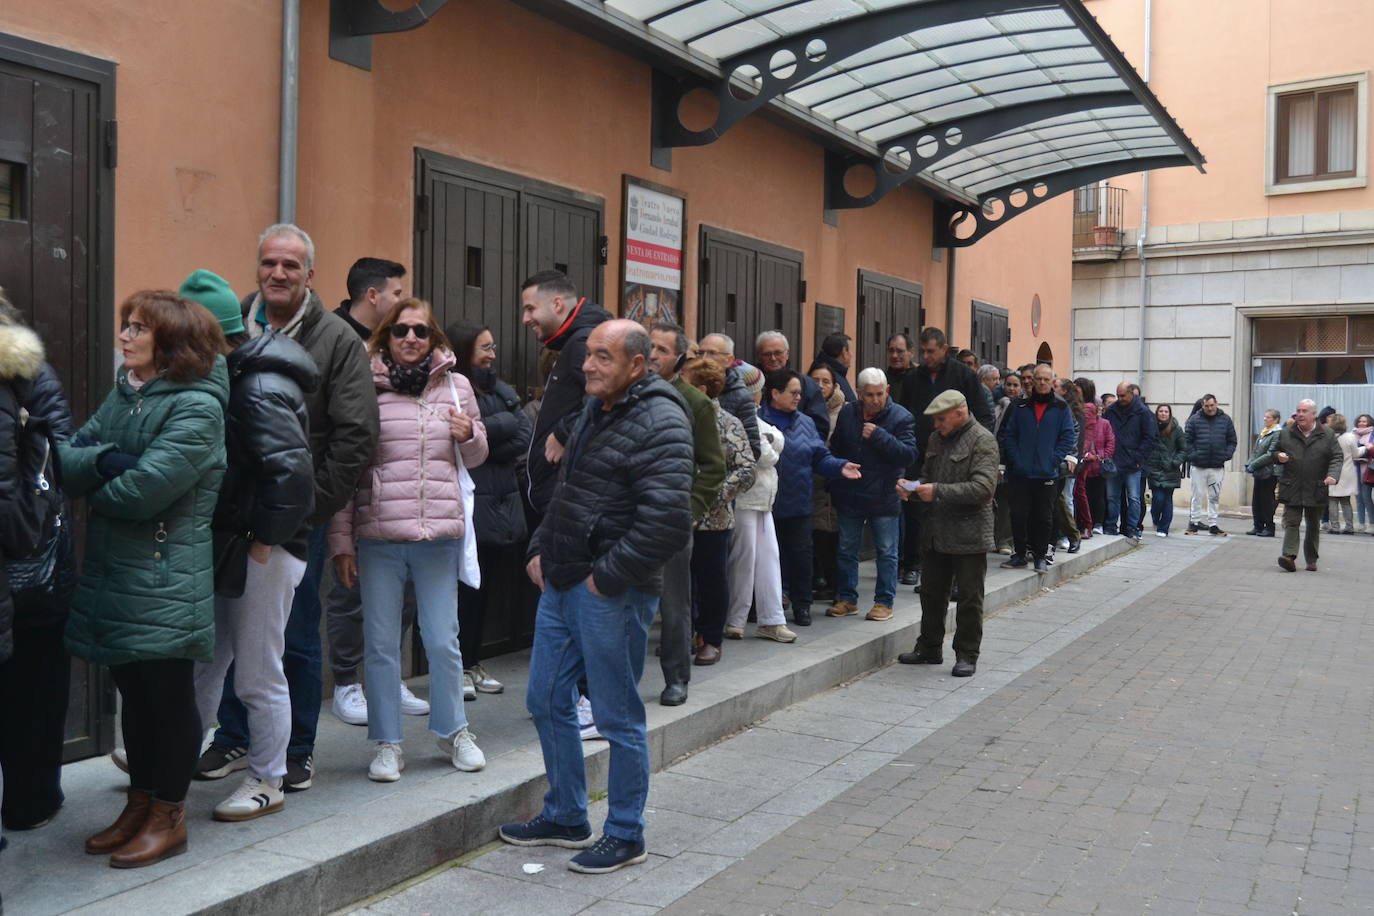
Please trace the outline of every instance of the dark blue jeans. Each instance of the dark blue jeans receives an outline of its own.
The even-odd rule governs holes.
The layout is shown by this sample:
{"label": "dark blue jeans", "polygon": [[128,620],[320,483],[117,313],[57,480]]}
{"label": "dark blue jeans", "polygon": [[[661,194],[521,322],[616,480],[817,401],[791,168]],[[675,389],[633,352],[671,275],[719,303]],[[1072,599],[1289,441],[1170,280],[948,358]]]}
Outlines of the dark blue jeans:
{"label": "dark blue jeans", "polygon": [[[292,732],[287,749],[287,757],[299,757],[313,754],[322,700],[322,650],[320,640],[320,584],[326,552],[326,526],[322,524],[312,530],[308,543],[306,572],[295,592],[285,632],[285,650],[282,664],[288,681],[291,703]],[[232,666],[226,678],[224,693],[218,712],[219,727],[213,739],[214,744],[225,747],[247,747],[250,742],[246,709],[234,693]]]}
{"label": "dark blue jeans", "polygon": [[1172,521],[1174,512],[1173,497],[1175,488],[1160,488],[1151,485],[1151,516],[1156,530],[1168,534]]}
{"label": "dark blue jeans", "polygon": [[526,702],[537,730],[549,783],[542,813],[546,819],[564,826],[579,826],[587,822],[586,778],[575,707],[579,679],[587,678],[598,730],[610,745],[607,787],[609,807],[603,833],[631,842],[642,840],[650,771],[645,709],[637,688],[645,662],[649,626],[659,605],[659,597],[631,589],[617,596],[594,596],[583,582],[562,591],[547,585],[539,603]]}

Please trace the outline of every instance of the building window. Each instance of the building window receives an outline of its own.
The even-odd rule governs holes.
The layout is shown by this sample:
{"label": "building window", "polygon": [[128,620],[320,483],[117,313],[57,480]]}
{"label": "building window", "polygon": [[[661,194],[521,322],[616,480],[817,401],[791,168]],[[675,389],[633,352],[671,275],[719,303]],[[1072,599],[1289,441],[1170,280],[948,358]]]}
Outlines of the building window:
{"label": "building window", "polygon": [[1366,186],[1368,84],[1367,74],[1355,74],[1269,87],[1266,193],[1281,194]]}
{"label": "building window", "polygon": [[1374,384],[1374,315],[1357,316],[1324,316],[1256,319],[1253,323],[1252,352],[1256,359],[1252,381],[1259,384]]}

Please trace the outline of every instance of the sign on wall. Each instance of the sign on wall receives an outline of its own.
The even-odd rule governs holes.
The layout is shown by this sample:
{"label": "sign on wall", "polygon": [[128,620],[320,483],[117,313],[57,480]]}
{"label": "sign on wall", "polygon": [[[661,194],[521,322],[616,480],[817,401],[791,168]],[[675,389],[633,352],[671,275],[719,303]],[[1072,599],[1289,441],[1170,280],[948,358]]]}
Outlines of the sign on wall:
{"label": "sign on wall", "polygon": [[621,315],[649,326],[662,320],[682,324],[683,267],[685,259],[686,195],[669,188],[626,175],[623,180],[622,286]]}

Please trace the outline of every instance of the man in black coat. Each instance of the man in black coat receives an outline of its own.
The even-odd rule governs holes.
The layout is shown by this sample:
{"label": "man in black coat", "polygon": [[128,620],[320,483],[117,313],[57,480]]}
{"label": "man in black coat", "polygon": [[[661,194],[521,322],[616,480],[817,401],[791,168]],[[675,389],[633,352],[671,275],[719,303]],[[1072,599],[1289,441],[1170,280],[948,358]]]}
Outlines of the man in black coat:
{"label": "man in black coat", "polygon": [[1340,481],[1343,459],[1336,434],[1318,421],[1316,403],[1309,398],[1298,402],[1294,423],[1284,428],[1279,434],[1275,459],[1280,466],[1279,499],[1284,505],[1284,543],[1277,564],[1286,571],[1295,571],[1300,525],[1305,522],[1306,532],[1302,543],[1307,570],[1315,572],[1318,568],[1321,517],[1328,504],[1328,488]]}
{"label": "man in black coat", "polygon": [[535,516],[530,527],[534,528],[552,496],[558,475],[557,466],[566,448],[571,424],[585,400],[583,365],[586,355],[586,342],[594,327],[612,318],[609,312],[579,297],[572,281],[562,271],[550,270],[533,274],[521,284],[522,324],[537,335],[544,347],[559,354],[545,384],[539,412],[534,424],[527,461],[528,486],[527,501]]}
{"label": "man in black coat", "polygon": [[[1218,525],[1221,489],[1224,479],[1224,465],[1233,455],[1238,444],[1237,435],[1231,418],[1219,409],[1216,397],[1209,393],[1201,399],[1199,408],[1187,421],[1185,427],[1185,441],[1187,446],[1191,488],[1190,516],[1187,534],[1194,534],[1205,529],[1215,536],[1226,536]],[[1205,527],[1203,519],[1204,511],[1206,515]]]}
{"label": "man in black coat", "polygon": [[742,380],[742,373],[749,365],[735,358],[733,338],[721,333],[711,333],[700,339],[699,354],[704,358],[712,360],[725,372],[725,386],[717,400],[721,408],[740,419],[756,461],[760,454],[760,445],[757,415],[757,406]]}
{"label": "man in black coat", "polygon": [[[770,330],[760,333],[756,339],[756,364],[766,375],[789,367],[790,347],[786,337],[780,330]],[[799,373],[802,386],[802,401],[799,409],[813,420],[822,441],[828,440],[830,425],[828,408],[817,384],[806,375]]]}
{"label": "man in black coat", "polygon": [[[643,812],[648,793],[649,765],[645,711],[638,687],[646,655],[648,629],[658,606],[663,564],[687,544],[691,536],[690,496],[694,463],[693,438],[682,399],[671,385],[647,370],[651,339],[640,324],[624,319],[602,323],[587,337],[584,367],[588,400],[569,427],[556,487],[541,525],[531,539],[527,572],[541,589],[526,704],[536,724],[550,785],[542,812],[530,821],[503,825],[498,833],[507,843],[585,848],[568,865],[574,871],[601,873],[646,861]],[[596,703],[596,727],[610,743],[609,810],[601,839],[594,842],[588,821],[585,770],[575,707],[575,684],[585,675]]]}

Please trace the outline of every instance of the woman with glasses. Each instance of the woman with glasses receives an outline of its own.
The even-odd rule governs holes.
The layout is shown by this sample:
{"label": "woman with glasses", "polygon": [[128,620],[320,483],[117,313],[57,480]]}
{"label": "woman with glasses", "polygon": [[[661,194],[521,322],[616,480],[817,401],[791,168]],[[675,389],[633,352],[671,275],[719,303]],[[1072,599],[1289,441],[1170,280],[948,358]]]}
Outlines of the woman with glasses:
{"label": "woman with glasses", "polygon": [[90,512],[83,565],[67,625],[66,642],[72,653],[91,663],[108,665],[123,699],[123,729],[130,779],[125,809],[110,827],[86,839],[85,849],[91,854],[109,854],[112,867],[141,867],[186,851],[185,799],[200,750],[202,731],[193,688],[194,664],[212,659],[215,638],[211,523],[226,463],[224,415],[229,391],[221,326],[206,309],[167,290],[135,293],[120,306],[122,363],[112,392],[73,440],[60,447],[65,488],[71,497],[86,497]]}
{"label": "woman with glasses", "polygon": [[505,688],[480,665],[488,594],[498,594],[507,608],[516,609],[532,587],[523,571],[528,533],[517,476],[517,464],[528,448],[532,427],[513,388],[498,378],[493,368],[498,352],[491,329],[466,320],[450,324],[448,334],[456,361],[454,368],[472,384],[486,433],[488,452],[486,461],[472,472],[475,489],[474,521],[483,589],[459,585],[459,622],[461,654],[464,666],[464,698],[474,700],[477,693],[498,694]]}
{"label": "woman with glasses", "polygon": [[470,733],[463,703],[462,664],[458,639],[457,590],[466,524],[461,479],[464,467],[479,467],[489,454],[486,433],[472,387],[464,375],[449,372],[457,361],[444,335],[435,325],[430,304],[412,297],[396,303],[377,326],[368,345],[380,413],[380,435],[371,466],[364,472],[353,498],[329,523],[329,548],[339,580],[347,587],[358,581],[364,610],[364,659],[369,739],[378,745],[368,778],[386,783],[398,780],[405,764],[402,752],[400,643],[404,587],[408,579],[414,584],[418,624],[430,667],[430,728],[457,770],[474,771],[484,768],[485,759]]}
{"label": "woman with glasses", "polygon": [[799,410],[802,394],[801,375],[793,370],[780,369],[766,375],[764,401],[759,410],[759,417],[782,432],[785,444],[777,464],[778,491],[773,510],[780,556],[782,583],[789,596],[794,622],[800,626],[809,626],[812,597],[812,473],[832,479],[860,479],[860,466],[832,456],[820,436],[812,419]]}

